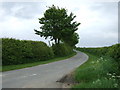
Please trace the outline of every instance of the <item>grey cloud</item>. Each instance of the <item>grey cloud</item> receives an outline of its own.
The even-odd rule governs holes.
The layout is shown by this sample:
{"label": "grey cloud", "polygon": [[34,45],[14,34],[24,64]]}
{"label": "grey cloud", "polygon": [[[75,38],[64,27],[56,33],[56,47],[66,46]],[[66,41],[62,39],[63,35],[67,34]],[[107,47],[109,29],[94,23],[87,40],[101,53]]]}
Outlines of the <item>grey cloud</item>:
{"label": "grey cloud", "polygon": [[[77,46],[86,47],[95,47],[108,46],[115,44],[118,42],[116,37],[113,38],[113,37],[104,38],[103,34],[102,33],[98,34],[97,35],[99,36],[95,36],[92,34],[96,34],[97,33],[93,33],[91,34],[93,35],[88,35],[91,33],[87,33],[83,35],[81,35],[80,39],[80,43],[77,44]],[[107,35],[107,34],[106,33],[106,35]],[[86,36],[87,36],[87,37],[86,38]]]}
{"label": "grey cloud", "polygon": [[102,2],[100,3],[95,3],[89,8],[92,10],[99,10],[103,11],[107,13],[112,13],[116,11],[118,7],[117,8],[118,3],[116,2]]}
{"label": "grey cloud", "polygon": [[115,27],[110,28],[112,27],[105,28],[103,27],[101,28],[99,27],[92,29],[92,27],[88,29],[90,30],[88,31],[85,29],[81,30],[83,31],[78,32],[80,36],[80,41],[77,46],[79,46],[86,47],[84,46],[89,47],[94,47],[107,46],[114,45],[112,44],[118,43],[118,35],[117,37],[118,33],[117,29],[114,29],[117,27],[113,28]]}
{"label": "grey cloud", "polygon": [[[3,2],[2,5],[2,9],[4,9],[6,13],[6,15],[10,15],[20,18],[26,18],[24,19],[34,18],[36,14],[40,14],[44,11],[45,5],[44,7],[45,1],[44,3],[42,2]],[[17,9],[17,8],[19,9],[14,12],[13,9]]]}
{"label": "grey cloud", "polygon": [[80,46],[84,47],[83,46],[89,47],[93,46],[92,47],[96,46],[97,47],[104,46],[108,46],[112,45],[116,43],[118,43],[118,38],[120,37],[117,37],[118,33],[118,19],[117,21],[118,17],[117,19],[118,15],[118,6],[117,8],[118,4],[117,6],[118,3],[114,2],[105,2],[103,3],[97,3],[90,5],[90,10],[99,13],[100,16],[98,17],[103,21],[97,22],[95,22],[93,26],[88,27],[85,29],[83,29],[83,33],[79,32],[80,36],[80,43],[76,46]]}
{"label": "grey cloud", "polygon": [[[95,11],[101,17],[96,17],[102,20],[99,21],[98,19],[98,22],[93,22],[93,25],[84,27],[81,29],[80,27],[80,33],[78,30],[78,32],[80,35],[80,42],[76,45],[79,46],[85,46],[89,47],[100,46],[106,46],[111,45],[117,43],[117,38],[113,36],[108,35],[110,32],[110,34],[113,33],[113,35],[117,35],[118,31],[117,32],[118,27],[117,16],[118,16],[117,11],[117,3],[111,2],[103,2],[105,3],[100,3],[90,4],[88,9],[91,13]],[[20,19],[32,19],[36,16],[34,15],[42,15],[46,8],[46,2],[28,2],[20,3],[22,2],[17,3],[13,2],[3,2],[0,8],[5,11],[4,17],[7,16],[11,16],[16,17]],[[26,23],[25,27],[29,26],[29,28],[22,30],[19,31],[24,33],[20,35],[18,35],[19,30],[16,30],[16,33],[7,32],[5,33],[8,33],[7,36],[22,39],[40,40],[44,41],[44,39],[43,38],[39,38],[39,36],[35,35],[33,31],[34,28],[36,28],[33,24],[29,24],[29,25]],[[77,11],[79,10],[79,5],[78,8],[72,8],[72,10]],[[20,8],[15,12],[12,10],[16,8]],[[107,35],[107,37],[106,37],[102,35]],[[28,20],[27,20],[28,22],[30,21]],[[36,23],[35,25],[37,26]],[[79,17],[78,15],[77,17]],[[10,29],[9,27],[8,29]],[[6,21],[7,23],[7,20]]]}
{"label": "grey cloud", "polygon": [[120,43],[120,2],[119,0],[118,7],[118,43]]}

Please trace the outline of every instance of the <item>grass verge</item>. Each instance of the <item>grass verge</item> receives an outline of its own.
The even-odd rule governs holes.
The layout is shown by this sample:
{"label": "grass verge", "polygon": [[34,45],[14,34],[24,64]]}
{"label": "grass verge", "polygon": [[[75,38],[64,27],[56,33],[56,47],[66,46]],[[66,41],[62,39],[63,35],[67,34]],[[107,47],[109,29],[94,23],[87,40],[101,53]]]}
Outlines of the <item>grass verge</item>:
{"label": "grass verge", "polygon": [[77,83],[76,85],[72,86],[72,88],[73,90],[77,88],[120,88],[119,85],[119,83],[118,83],[120,79],[120,77],[118,76],[116,76],[118,71],[118,67],[116,62],[112,59],[108,57],[103,57],[97,56],[89,53],[85,53],[89,56],[89,60],[75,70],[74,75],[73,74],[74,79]]}
{"label": "grass verge", "polygon": [[63,60],[71,57],[77,54],[75,51],[73,54],[63,57],[59,57],[52,59],[51,59],[47,61],[43,61],[31,63],[23,64],[18,65],[14,65],[2,66],[2,72],[7,71],[13,70],[20,69],[28,67],[37,66],[38,65],[45,64],[57,61]]}

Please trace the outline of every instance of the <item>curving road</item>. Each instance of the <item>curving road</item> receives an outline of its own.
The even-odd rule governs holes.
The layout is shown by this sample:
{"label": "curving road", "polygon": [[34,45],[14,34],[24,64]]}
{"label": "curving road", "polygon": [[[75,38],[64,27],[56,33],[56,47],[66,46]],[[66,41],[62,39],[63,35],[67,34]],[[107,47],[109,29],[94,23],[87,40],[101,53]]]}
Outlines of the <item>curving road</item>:
{"label": "curving road", "polygon": [[61,83],[57,82],[56,81],[60,79],[63,76],[69,73],[74,70],[74,69],[82,64],[86,61],[88,60],[88,56],[85,54],[81,52],[77,52],[77,56],[76,54],[75,56],[65,60],[54,62],[47,64],[45,64],[41,65],[28,68],[27,68],[16,70],[4,72],[2,74],[2,88],[59,88],[61,87]]}

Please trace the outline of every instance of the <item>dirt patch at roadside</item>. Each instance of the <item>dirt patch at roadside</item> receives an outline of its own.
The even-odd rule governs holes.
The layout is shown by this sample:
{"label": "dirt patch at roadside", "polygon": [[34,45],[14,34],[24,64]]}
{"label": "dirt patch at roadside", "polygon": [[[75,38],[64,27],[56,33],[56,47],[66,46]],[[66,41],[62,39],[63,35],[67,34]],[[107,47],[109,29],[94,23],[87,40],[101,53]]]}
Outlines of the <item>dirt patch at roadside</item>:
{"label": "dirt patch at roadside", "polygon": [[62,84],[62,88],[72,88],[70,87],[77,84],[77,81],[76,83],[73,77],[73,74],[75,73],[72,72],[64,76],[60,79],[55,82],[63,83]]}

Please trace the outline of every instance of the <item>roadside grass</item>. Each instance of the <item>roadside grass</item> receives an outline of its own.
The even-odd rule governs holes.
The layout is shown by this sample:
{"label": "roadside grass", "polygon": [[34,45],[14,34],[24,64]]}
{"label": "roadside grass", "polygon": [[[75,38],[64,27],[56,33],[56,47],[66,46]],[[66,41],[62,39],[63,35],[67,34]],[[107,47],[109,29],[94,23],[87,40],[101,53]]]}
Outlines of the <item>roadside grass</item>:
{"label": "roadside grass", "polygon": [[117,88],[118,86],[117,82],[116,84],[117,81],[113,79],[110,79],[110,80],[106,78],[101,78],[90,82],[84,83],[86,82],[81,82],[81,83],[75,86],[73,87],[75,88],[71,88],[74,90],[76,88]]}
{"label": "roadside grass", "polygon": [[2,69],[0,69],[2,72],[7,71],[19,69],[30,67],[39,65],[44,64],[50,63],[53,62],[67,59],[77,54],[75,51],[73,54],[63,57],[56,57],[56,58],[45,61],[36,62],[32,63],[22,64],[18,65],[14,65],[2,66]]}
{"label": "roadside grass", "polygon": [[72,89],[74,90],[76,88],[120,88],[118,84],[118,82],[120,79],[120,77],[118,76],[116,76],[116,74],[118,71],[118,67],[116,62],[112,59],[108,57],[103,57],[97,56],[89,53],[85,53],[89,56],[89,60],[85,63],[76,69],[73,76],[75,81],[77,82],[77,84],[72,86]]}

